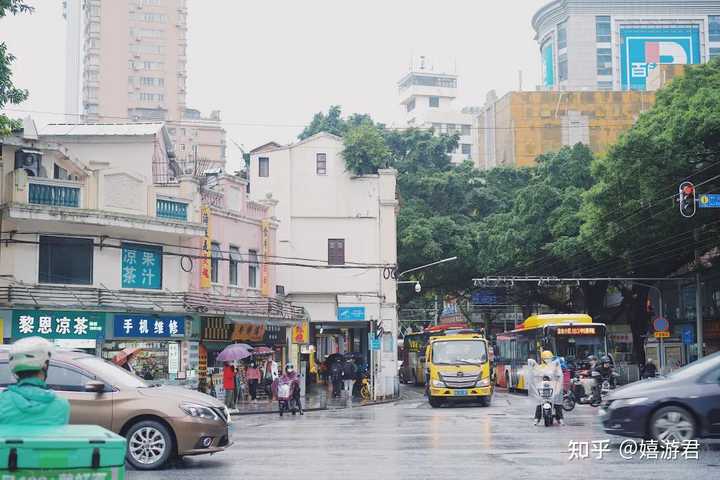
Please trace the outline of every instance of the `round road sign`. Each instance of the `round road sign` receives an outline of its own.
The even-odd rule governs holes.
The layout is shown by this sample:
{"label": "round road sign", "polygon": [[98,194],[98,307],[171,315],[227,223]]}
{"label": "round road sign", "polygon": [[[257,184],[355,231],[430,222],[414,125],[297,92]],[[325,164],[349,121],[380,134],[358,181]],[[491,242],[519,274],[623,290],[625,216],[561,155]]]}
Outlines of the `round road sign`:
{"label": "round road sign", "polygon": [[664,332],[668,331],[670,326],[668,321],[665,318],[659,317],[654,320],[653,324],[655,332]]}

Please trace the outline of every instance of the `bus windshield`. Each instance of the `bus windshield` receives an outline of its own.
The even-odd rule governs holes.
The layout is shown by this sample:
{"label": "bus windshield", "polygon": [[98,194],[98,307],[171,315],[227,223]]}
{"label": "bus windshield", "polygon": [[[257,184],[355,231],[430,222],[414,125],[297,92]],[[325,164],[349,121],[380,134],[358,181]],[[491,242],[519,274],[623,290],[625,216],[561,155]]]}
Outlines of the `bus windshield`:
{"label": "bus windshield", "polygon": [[432,344],[432,363],[453,365],[458,364],[481,364],[487,362],[487,351],[485,342],[476,340],[457,340],[455,341],[437,341]]}
{"label": "bus windshield", "polygon": [[554,338],[554,350],[555,355],[563,357],[568,361],[583,360],[589,356],[593,355],[599,358],[607,353],[606,348],[605,337],[602,335],[582,336],[556,335]]}

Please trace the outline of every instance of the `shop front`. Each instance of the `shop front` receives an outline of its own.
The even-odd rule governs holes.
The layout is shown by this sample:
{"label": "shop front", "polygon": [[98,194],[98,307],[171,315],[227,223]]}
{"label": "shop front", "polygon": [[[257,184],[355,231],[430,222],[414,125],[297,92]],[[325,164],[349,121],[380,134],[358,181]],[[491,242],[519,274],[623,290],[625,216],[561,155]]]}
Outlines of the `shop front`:
{"label": "shop front", "polygon": [[27,337],[38,336],[48,339],[60,348],[78,349],[97,355],[106,336],[106,313],[98,312],[67,310],[12,310],[12,317],[11,340],[16,340]]}
{"label": "shop front", "polygon": [[137,352],[128,360],[134,372],[139,376],[149,381],[165,383],[184,383],[188,378],[188,373],[195,369],[192,364],[183,362],[181,352],[184,343],[189,340],[192,329],[192,319],[183,314],[167,315],[131,313],[110,313],[112,325],[112,332],[102,346],[102,357],[111,362],[123,350]]}

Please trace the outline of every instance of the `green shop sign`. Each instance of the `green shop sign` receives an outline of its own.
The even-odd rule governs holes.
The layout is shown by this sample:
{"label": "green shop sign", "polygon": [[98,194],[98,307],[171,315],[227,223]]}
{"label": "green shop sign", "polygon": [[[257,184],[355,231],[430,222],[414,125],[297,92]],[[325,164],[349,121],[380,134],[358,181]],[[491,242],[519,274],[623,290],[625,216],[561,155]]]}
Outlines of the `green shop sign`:
{"label": "green shop sign", "polygon": [[13,311],[12,334],[13,338],[36,336],[53,339],[96,339],[105,337],[105,313],[78,311],[15,310]]}

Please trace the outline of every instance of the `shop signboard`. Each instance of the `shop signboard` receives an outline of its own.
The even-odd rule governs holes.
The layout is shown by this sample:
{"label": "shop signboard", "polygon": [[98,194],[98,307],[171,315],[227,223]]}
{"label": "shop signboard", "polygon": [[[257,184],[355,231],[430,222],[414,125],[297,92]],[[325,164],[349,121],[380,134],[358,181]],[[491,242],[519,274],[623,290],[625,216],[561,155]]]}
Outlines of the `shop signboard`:
{"label": "shop signboard", "polygon": [[211,228],[210,207],[204,204],[201,208],[201,214],[202,222],[206,228],[206,232],[202,242],[200,268],[200,288],[211,288],[211,282]]}
{"label": "shop signboard", "polygon": [[162,248],[156,246],[126,243],[122,243],[122,288],[162,289]]}
{"label": "shop signboard", "polygon": [[293,326],[292,331],[292,344],[308,344],[310,340],[309,337],[309,322],[303,321]]}
{"label": "shop signboard", "polygon": [[620,49],[622,86],[623,90],[646,90],[647,76],[662,64],[700,64],[700,31],[698,25],[644,25],[623,27],[620,29],[621,43]]}
{"label": "shop signboard", "polygon": [[337,312],[337,319],[340,321],[365,321],[365,307],[361,306],[353,306],[351,307],[338,307]]}
{"label": "shop signboard", "polygon": [[375,336],[372,332],[368,334],[369,336],[369,341],[370,349],[375,351],[379,351],[381,348],[381,340],[380,338],[376,338]]}
{"label": "shop signboard", "polygon": [[12,336],[16,339],[24,337],[37,336],[52,339],[102,339],[105,335],[105,314],[97,312],[77,311],[22,310],[13,310]]}
{"label": "shop signboard", "polygon": [[263,257],[262,256],[261,271],[261,295],[265,297],[270,297],[270,282],[269,267],[267,260],[271,254],[270,229],[270,220],[262,220],[261,226],[262,238],[262,242],[261,249]]}
{"label": "shop signboard", "polygon": [[256,323],[235,323],[233,327],[232,338],[233,341],[257,343],[262,342],[265,336],[266,329],[265,325]]}
{"label": "shop signboard", "polygon": [[185,320],[183,316],[160,316],[136,314],[115,314],[113,324],[115,338],[162,338],[183,337],[185,334]]}
{"label": "shop signboard", "polygon": [[178,373],[180,364],[179,350],[179,346],[177,342],[168,342],[168,373],[175,375]]}

